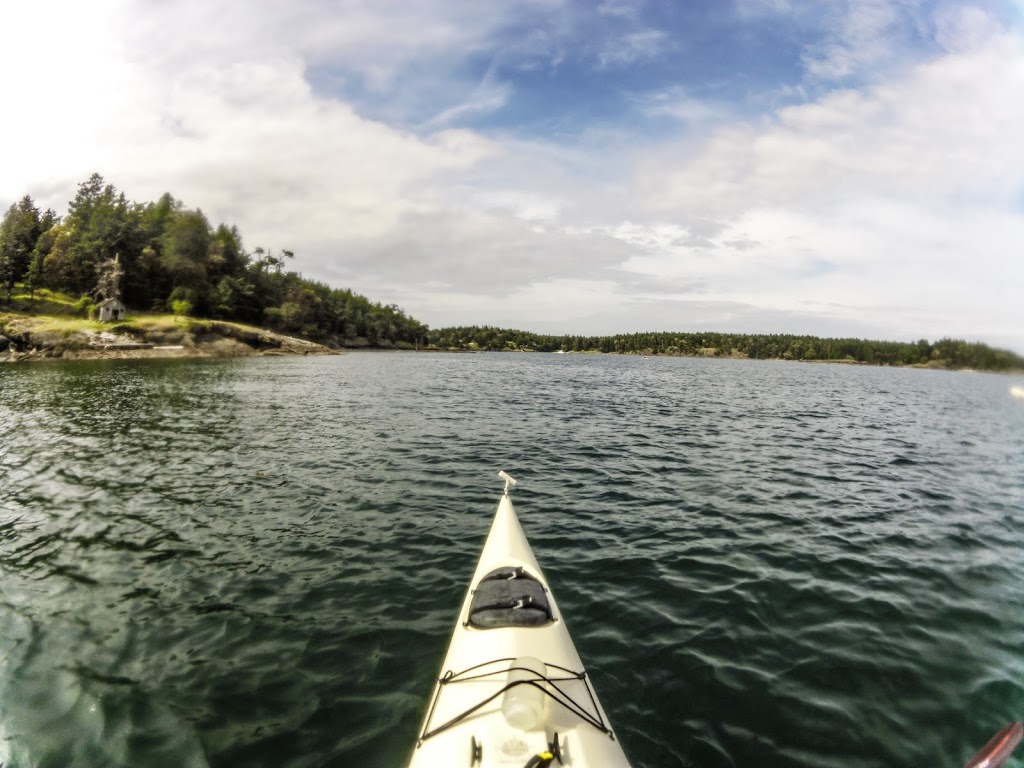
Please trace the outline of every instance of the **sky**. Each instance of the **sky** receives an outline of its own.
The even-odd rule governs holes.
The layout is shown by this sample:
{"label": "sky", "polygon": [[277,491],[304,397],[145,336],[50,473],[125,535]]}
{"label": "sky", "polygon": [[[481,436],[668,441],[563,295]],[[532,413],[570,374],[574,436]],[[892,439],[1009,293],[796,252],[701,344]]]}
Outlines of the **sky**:
{"label": "sky", "polygon": [[79,184],[97,171],[134,201],[152,201],[167,191],[216,223],[237,224],[247,249],[294,250],[293,268],[307,277],[399,307],[429,326],[488,325],[546,333],[592,335],[664,330],[807,334],[901,340],[964,338],[1024,352],[1024,0],[512,0],[41,0],[0,3],[0,206],[26,195],[63,215]]}

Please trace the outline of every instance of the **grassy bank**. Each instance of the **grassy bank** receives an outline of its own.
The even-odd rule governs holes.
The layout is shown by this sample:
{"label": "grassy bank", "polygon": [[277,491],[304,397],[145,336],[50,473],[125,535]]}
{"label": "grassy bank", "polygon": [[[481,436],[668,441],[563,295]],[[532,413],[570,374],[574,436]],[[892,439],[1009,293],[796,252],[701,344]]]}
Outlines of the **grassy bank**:
{"label": "grassy bank", "polygon": [[43,290],[34,294],[18,293],[0,306],[0,360],[11,361],[25,360],[160,357],[227,357],[253,355],[332,354],[334,350],[316,343],[240,323],[193,318],[174,314],[136,312],[116,323],[102,323],[88,316],[89,302],[75,301],[65,295]]}

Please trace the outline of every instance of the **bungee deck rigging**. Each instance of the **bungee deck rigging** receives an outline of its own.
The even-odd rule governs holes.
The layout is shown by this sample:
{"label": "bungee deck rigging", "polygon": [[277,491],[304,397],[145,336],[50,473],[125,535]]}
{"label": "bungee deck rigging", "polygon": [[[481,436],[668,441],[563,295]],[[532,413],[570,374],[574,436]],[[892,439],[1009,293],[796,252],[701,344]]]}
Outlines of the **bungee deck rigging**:
{"label": "bungee deck rigging", "polygon": [[[449,670],[440,678],[431,707],[419,739],[420,743],[442,732],[462,721],[515,686],[528,684],[572,711],[584,721],[603,733],[614,739],[610,726],[604,721],[585,670],[577,672],[548,663],[546,667],[553,667],[569,675],[564,677],[537,675],[533,678],[513,680],[505,684],[498,690],[445,723],[428,730],[437,701],[444,686],[483,679],[489,676],[518,671],[533,673],[533,669],[515,665],[517,658],[505,658],[486,662],[456,673]],[[559,689],[558,682],[583,681],[589,696],[590,711]],[[468,674],[489,665],[507,665],[493,671],[475,675]]]}

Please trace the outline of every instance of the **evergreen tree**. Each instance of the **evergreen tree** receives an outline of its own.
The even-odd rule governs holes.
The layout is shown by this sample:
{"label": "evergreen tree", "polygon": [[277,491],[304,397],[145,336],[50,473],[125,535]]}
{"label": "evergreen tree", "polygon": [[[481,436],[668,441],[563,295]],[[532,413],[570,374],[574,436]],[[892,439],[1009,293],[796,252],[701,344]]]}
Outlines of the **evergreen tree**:
{"label": "evergreen tree", "polygon": [[34,204],[31,197],[26,195],[18,203],[12,204],[0,222],[0,282],[6,290],[9,300],[12,296],[15,283],[23,281],[28,274],[34,248],[41,232],[42,222],[38,208]]}

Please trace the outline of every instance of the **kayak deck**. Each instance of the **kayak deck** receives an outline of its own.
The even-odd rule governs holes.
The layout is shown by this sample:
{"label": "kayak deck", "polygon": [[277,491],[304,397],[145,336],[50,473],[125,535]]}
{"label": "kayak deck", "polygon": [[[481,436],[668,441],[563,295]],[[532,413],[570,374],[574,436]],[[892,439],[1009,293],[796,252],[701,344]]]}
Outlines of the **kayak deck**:
{"label": "kayak deck", "polygon": [[538,755],[545,755],[551,765],[629,767],[575,648],[556,601],[526,539],[506,490],[499,505],[465,599],[409,767],[433,766],[524,766]]}

